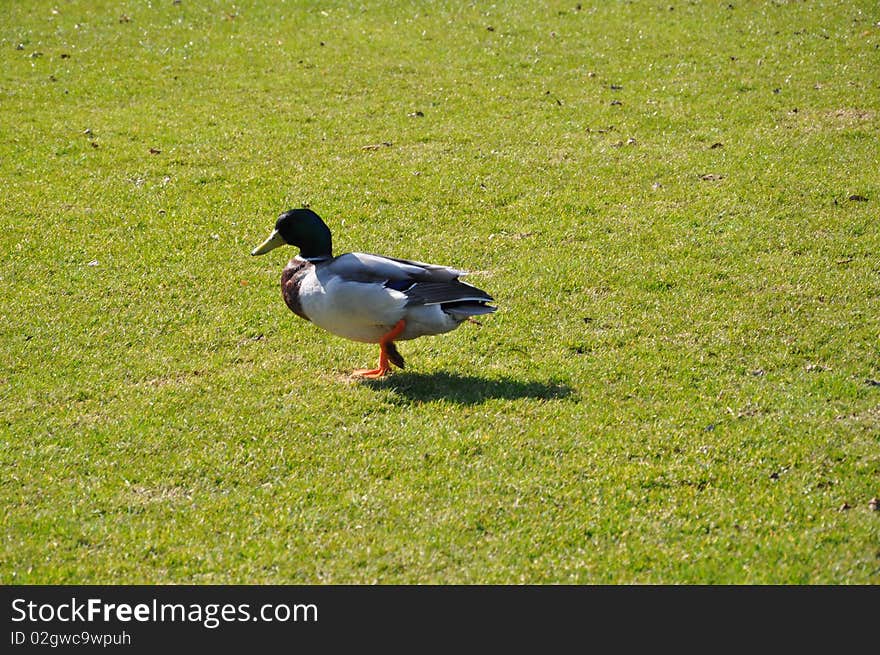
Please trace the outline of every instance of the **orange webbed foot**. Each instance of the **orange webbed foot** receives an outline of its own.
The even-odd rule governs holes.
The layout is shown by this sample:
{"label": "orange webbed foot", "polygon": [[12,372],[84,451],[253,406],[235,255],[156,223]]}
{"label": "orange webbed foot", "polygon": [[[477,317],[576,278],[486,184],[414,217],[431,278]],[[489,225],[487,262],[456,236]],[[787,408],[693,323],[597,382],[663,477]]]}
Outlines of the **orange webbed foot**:
{"label": "orange webbed foot", "polygon": [[357,369],[352,372],[353,376],[369,379],[378,379],[383,377],[391,372],[390,367],[380,367],[375,369]]}
{"label": "orange webbed foot", "polygon": [[393,340],[402,333],[406,325],[405,321],[401,319],[392,329],[381,338],[380,343],[380,355],[378,367],[374,369],[358,369],[352,372],[354,376],[370,379],[378,379],[383,377],[391,372],[391,368],[390,363],[394,363],[402,368],[403,366],[403,359],[394,346]]}

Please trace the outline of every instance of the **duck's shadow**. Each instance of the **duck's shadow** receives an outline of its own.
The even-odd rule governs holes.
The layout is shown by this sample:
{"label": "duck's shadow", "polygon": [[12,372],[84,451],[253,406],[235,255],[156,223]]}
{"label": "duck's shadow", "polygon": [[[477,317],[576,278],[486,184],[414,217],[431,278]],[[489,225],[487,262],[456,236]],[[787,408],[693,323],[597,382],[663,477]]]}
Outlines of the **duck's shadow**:
{"label": "duck's shadow", "polygon": [[571,386],[558,382],[522,381],[507,377],[498,379],[441,372],[427,374],[421,373],[400,372],[388,377],[376,380],[363,380],[362,383],[377,389],[389,390],[402,398],[415,402],[428,402],[438,400],[445,400],[459,404],[470,405],[479,404],[490,399],[504,399],[511,400],[527,398],[550,400],[571,397],[573,393]]}

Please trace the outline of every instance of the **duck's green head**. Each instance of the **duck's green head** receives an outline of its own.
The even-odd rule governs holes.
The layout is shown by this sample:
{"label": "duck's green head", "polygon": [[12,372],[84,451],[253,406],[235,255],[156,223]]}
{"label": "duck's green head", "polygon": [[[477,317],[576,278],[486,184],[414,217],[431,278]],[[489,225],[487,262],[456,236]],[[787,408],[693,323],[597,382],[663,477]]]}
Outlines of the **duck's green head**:
{"label": "duck's green head", "polygon": [[280,215],[276,222],[274,230],[266,240],[252,251],[252,256],[261,255],[285,244],[298,247],[300,251],[300,256],[309,260],[315,260],[324,259],[332,256],[332,240],[330,230],[320,217],[310,209],[302,208],[289,210]]}

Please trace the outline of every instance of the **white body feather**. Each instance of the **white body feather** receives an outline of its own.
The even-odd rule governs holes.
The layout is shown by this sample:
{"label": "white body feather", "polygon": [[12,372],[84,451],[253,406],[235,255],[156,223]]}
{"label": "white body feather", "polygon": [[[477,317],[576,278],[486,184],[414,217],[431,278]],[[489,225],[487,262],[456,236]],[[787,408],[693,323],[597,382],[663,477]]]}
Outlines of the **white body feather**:
{"label": "white body feather", "polygon": [[405,331],[394,340],[405,340],[448,332],[455,329],[470,315],[494,311],[494,308],[476,307],[470,311],[465,308],[447,313],[439,304],[408,304],[409,299],[404,293],[383,285],[386,280],[410,280],[415,276],[440,281],[452,280],[465,273],[447,267],[411,262],[405,262],[374,255],[350,253],[335,259],[327,265],[318,265],[307,272],[299,284],[299,299],[303,311],[314,324],[334,334],[354,341],[377,343],[402,319],[406,321]]}

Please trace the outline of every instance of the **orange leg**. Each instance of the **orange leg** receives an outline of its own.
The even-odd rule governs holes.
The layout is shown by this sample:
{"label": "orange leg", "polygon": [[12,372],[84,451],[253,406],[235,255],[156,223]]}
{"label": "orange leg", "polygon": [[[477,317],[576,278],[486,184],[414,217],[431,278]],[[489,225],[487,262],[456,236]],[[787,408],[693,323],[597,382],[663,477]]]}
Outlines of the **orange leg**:
{"label": "orange leg", "polygon": [[405,320],[400,319],[393,328],[380,339],[380,357],[377,369],[358,369],[353,372],[353,375],[373,379],[380,378],[388,374],[391,370],[387,349],[389,343],[393,342],[404,330],[406,326]]}

